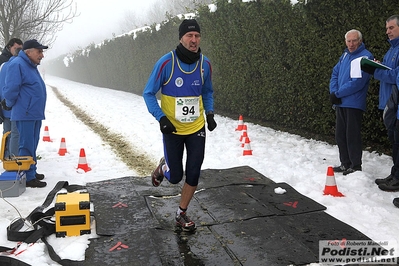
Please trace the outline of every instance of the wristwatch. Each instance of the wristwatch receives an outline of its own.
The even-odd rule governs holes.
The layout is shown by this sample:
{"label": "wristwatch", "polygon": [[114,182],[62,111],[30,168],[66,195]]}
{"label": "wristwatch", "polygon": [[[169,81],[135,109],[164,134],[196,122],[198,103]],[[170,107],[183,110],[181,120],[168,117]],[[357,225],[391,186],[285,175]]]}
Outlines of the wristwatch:
{"label": "wristwatch", "polygon": [[213,114],[214,114],[214,111],[210,110],[212,111],[208,111],[206,114],[206,115]]}

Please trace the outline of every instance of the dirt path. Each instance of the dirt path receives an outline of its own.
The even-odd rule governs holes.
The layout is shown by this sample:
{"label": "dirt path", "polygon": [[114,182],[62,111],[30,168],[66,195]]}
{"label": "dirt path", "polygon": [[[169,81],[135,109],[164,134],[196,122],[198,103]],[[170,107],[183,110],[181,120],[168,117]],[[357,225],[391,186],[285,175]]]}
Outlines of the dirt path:
{"label": "dirt path", "polygon": [[137,172],[141,176],[146,176],[150,175],[152,170],[156,167],[152,159],[145,154],[140,151],[141,147],[136,147],[126,140],[125,140],[123,136],[114,132],[112,132],[106,127],[97,121],[93,119],[82,110],[67,99],[60,93],[56,87],[50,86],[58,99],[73,112],[75,116],[91,129],[98,135],[99,135],[104,142],[109,145],[119,158],[123,162],[131,169]]}

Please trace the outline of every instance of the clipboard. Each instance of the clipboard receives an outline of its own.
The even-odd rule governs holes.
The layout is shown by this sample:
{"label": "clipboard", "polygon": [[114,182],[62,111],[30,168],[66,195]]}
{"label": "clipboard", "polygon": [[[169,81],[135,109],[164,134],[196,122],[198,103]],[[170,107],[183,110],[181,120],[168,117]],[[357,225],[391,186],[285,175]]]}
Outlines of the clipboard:
{"label": "clipboard", "polygon": [[386,70],[391,70],[391,68],[380,63],[374,61],[367,58],[362,58],[360,62],[360,65],[363,66],[367,66],[371,67],[375,69],[378,68]]}

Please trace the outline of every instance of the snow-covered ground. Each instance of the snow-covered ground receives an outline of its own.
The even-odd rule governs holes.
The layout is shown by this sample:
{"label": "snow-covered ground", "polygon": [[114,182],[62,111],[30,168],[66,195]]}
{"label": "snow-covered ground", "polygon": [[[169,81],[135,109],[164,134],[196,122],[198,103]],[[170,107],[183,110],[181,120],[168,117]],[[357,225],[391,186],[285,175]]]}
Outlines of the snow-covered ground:
{"label": "snow-covered ground", "polygon": [[[391,202],[399,194],[380,191],[373,179],[386,177],[390,172],[392,162],[391,157],[368,152],[363,152],[363,171],[344,176],[340,174],[335,174],[336,185],[345,197],[324,196],[323,192],[326,182],[327,167],[339,164],[337,146],[305,138],[245,122],[253,155],[243,156],[243,149],[239,140],[242,133],[234,130],[238,124],[239,113],[236,120],[217,115],[214,117],[219,126],[212,132],[207,131],[206,155],[203,168],[221,169],[247,165],[276,182],[286,182],[303,194],[327,207],[326,212],[357,229],[372,239],[378,241],[386,240],[399,242],[399,210]],[[127,176],[149,179],[149,173],[142,175],[127,166],[115,153],[108,142],[77,118],[56,96],[49,85],[46,112],[46,118],[43,122],[42,132],[47,125],[52,142],[40,141],[37,153],[41,158],[38,162],[38,172],[46,175],[45,181],[49,184],[44,188],[28,188],[21,196],[5,198],[8,202],[0,200],[0,246],[16,246],[15,242],[7,241],[6,228],[20,214],[24,218],[37,206],[41,205],[50,190],[60,181],[66,180],[71,184],[79,184]],[[45,83],[57,88],[58,92],[98,123],[133,146],[139,148],[141,153],[146,154],[156,164],[162,155],[162,138],[157,121],[149,114],[141,96],[119,91],[82,84],[47,75]],[[95,229],[92,234],[75,237],[60,238],[50,237],[50,242],[61,257],[76,260],[83,260],[85,251],[90,241],[89,237],[95,237]],[[23,245],[18,250],[25,250],[15,257],[32,265],[57,265],[48,257],[44,244],[39,242],[31,246]],[[79,152],[81,148],[85,149],[87,163],[93,170],[86,172],[76,169],[79,159]],[[65,156],[58,155],[61,138],[65,138],[67,152]]]}

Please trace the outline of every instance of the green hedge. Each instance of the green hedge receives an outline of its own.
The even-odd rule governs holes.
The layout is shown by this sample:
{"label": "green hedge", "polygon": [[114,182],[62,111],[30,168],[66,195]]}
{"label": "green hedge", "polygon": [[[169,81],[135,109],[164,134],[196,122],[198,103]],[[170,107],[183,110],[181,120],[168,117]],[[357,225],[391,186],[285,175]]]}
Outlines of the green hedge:
{"label": "green hedge", "polygon": [[[367,48],[381,61],[389,46],[385,32],[385,19],[398,12],[397,1],[373,0],[303,0],[292,6],[289,0],[261,0],[246,2],[239,0],[217,0],[217,12],[209,12],[208,6],[200,6],[196,11],[201,28],[202,39],[201,48],[204,54],[210,58],[213,68],[213,80],[215,92],[215,110],[235,115],[241,114],[248,119],[263,122],[295,132],[309,132],[325,140],[331,140],[334,134],[335,114],[328,99],[330,75],[333,67],[345,48],[344,35],[347,31],[354,28],[361,31]],[[80,82],[127,91],[141,95],[154,64],[161,56],[177,46],[178,42],[178,29],[181,19],[177,17],[170,17],[159,25],[153,25],[142,31],[137,32],[137,36],[127,35],[110,40],[105,40],[102,46],[91,45],[83,51],[76,51],[69,66],[65,66],[61,57],[47,64],[48,73]],[[363,139],[366,146],[381,145],[389,147],[384,126],[381,120],[381,113],[377,110],[378,102],[379,82],[372,79],[367,100],[367,110],[364,116]]]}

